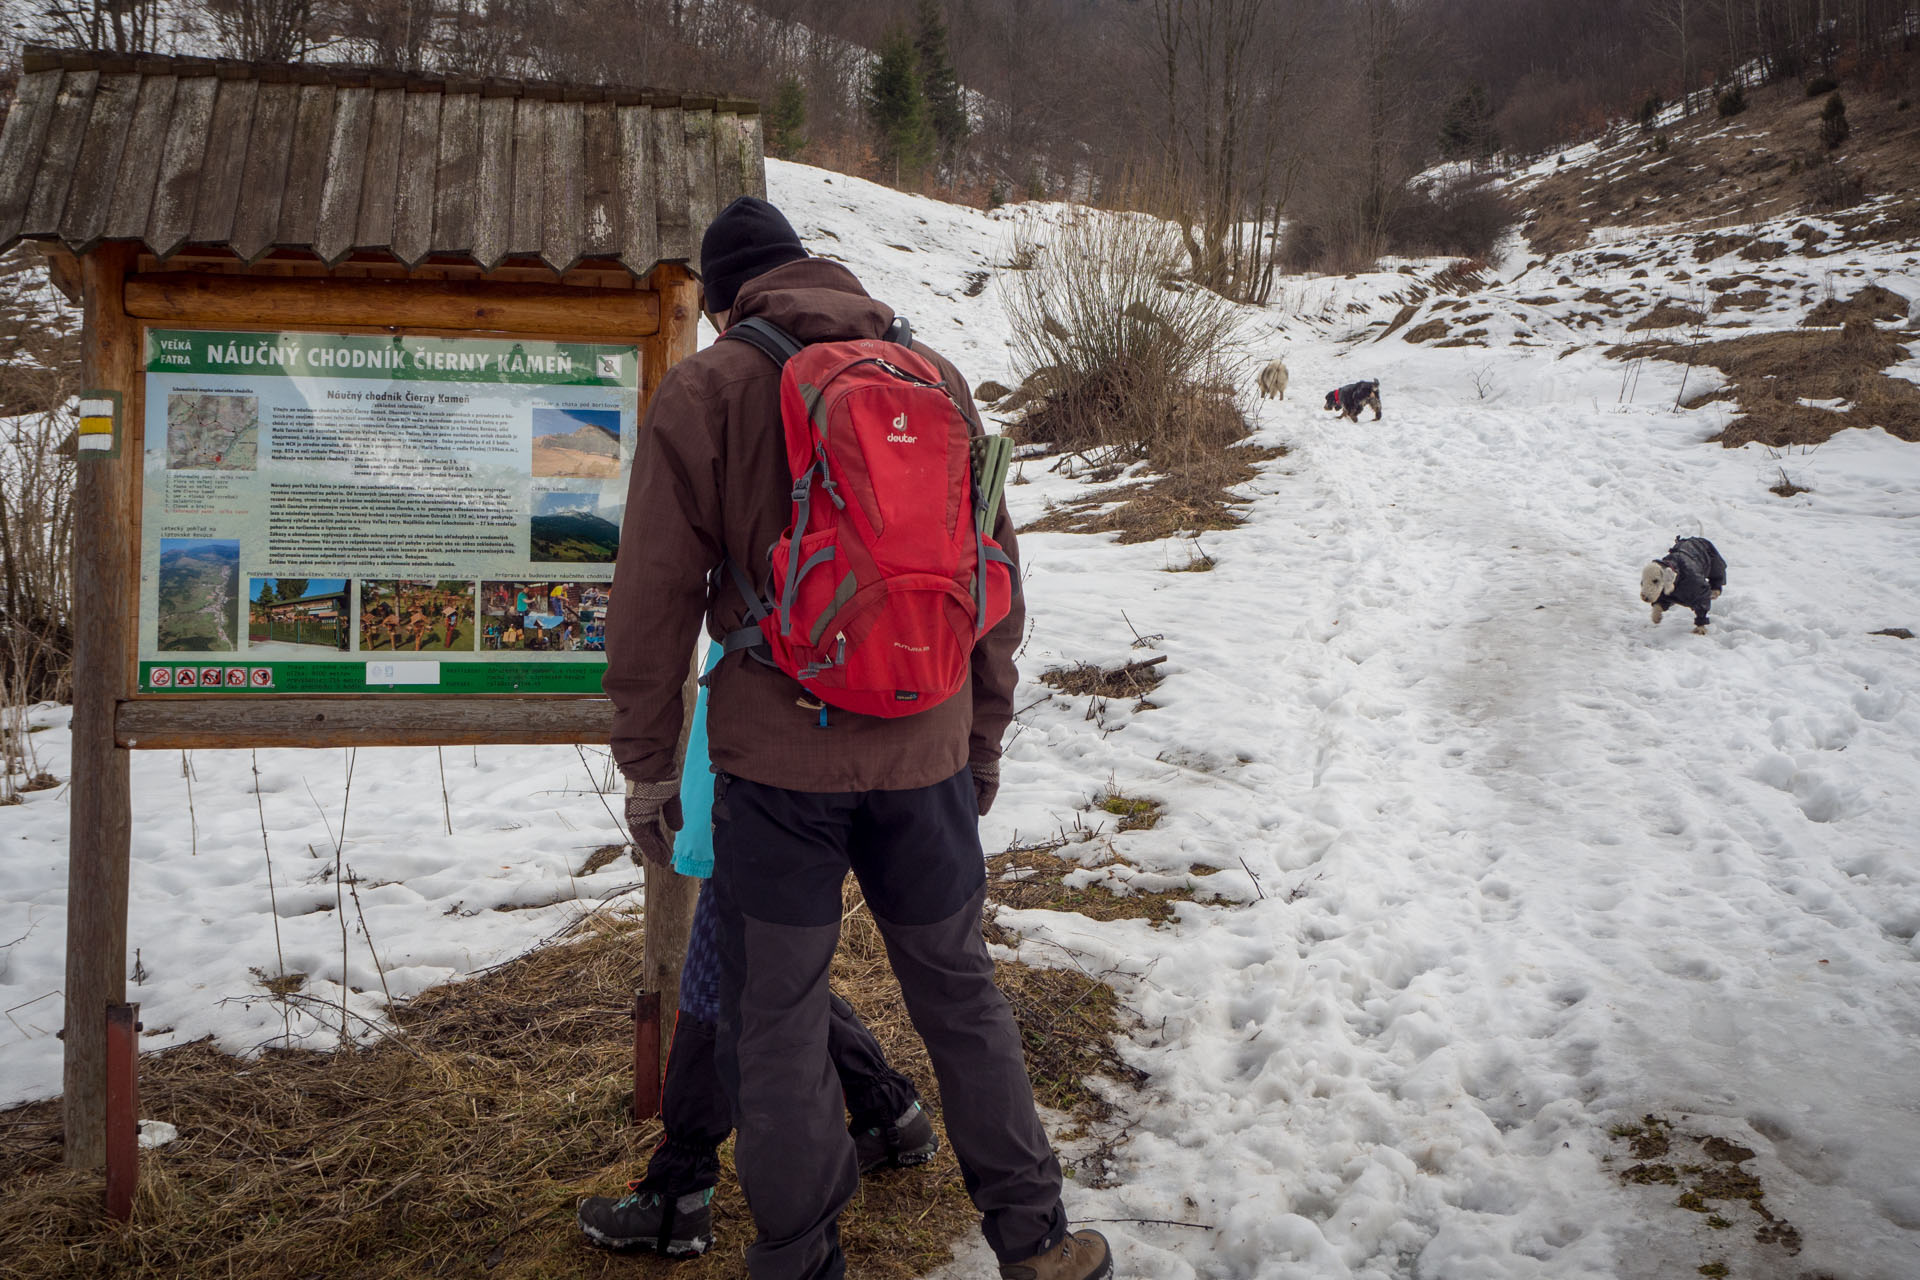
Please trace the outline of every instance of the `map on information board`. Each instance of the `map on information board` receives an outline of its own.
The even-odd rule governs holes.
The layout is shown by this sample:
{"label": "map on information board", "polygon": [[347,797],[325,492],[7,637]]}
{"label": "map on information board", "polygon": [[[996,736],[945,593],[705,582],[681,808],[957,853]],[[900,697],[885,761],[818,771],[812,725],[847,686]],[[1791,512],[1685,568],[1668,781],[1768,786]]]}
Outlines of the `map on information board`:
{"label": "map on information board", "polygon": [[141,692],[206,694],[392,693],[598,693],[604,664],[605,618],[637,425],[639,355],[633,346],[493,339],[153,329],[145,338],[145,434],[138,662]]}

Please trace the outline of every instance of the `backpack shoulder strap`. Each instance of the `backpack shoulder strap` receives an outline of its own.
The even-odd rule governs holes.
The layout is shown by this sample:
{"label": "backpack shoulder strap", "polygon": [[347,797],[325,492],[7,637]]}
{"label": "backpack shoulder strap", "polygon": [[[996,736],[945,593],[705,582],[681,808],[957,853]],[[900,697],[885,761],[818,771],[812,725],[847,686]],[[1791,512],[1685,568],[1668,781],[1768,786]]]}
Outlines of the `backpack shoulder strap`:
{"label": "backpack shoulder strap", "polygon": [[742,341],[757,348],[783,369],[785,364],[800,353],[804,345],[778,326],[759,317],[751,317],[730,326],[720,337]]}
{"label": "backpack shoulder strap", "polygon": [[896,315],[883,336],[883,340],[911,349],[913,342],[913,330],[910,320],[903,315]]}

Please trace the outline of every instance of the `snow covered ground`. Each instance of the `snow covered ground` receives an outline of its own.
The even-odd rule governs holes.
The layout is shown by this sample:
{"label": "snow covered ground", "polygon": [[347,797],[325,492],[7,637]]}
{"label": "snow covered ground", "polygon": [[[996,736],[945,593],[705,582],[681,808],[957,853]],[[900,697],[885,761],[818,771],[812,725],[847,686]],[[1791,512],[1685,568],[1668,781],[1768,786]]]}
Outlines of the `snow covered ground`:
{"label": "snow covered ground", "polygon": [[[1158,826],[1067,845],[1094,882],[1194,889],[1167,927],[1040,911],[1003,912],[1024,960],[1114,970],[1138,1022],[1121,1047],[1146,1083],[1114,1094],[1128,1137],[1096,1186],[1069,1186],[1072,1213],[1101,1223],[1132,1277],[1668,1277],[1724,1260],[1735,1276],[1894,1280],[1920,1275],[1920,860],[1920,643],[1868,633],[1920,624],[1920,447],[1862,430],[1786,458],[1707,444],[1729,408],[1674,412],[1679,366],[1609,361],[1602,352],[1678,270],[1723,269],[1649,240],[1618,262],[1568,254],[1468,296],[1415,295],[1420,272],[1304,283],[1247,322],[1257,355],[1283,354],[1293,376],[1288,400],[1259,403],[1260,441],[1292,447],[1253,483],[1245,526],[1199,539],[1215,568],[1188,573],[1189,546],[1056,534],[1023,538],[1032,629],[1003,793],[983,832],[990,851],[1096,825],[1095,799],[1111,790],[1164,804]],[[258,802],[246,753],[195,753],[192,807],[179,756],[137,756],[132,937],[150,1046],[211,1034],[241,1050],[286,1033],[252,971],[276,968],[257,804],[266,812],[285,964],[331,1000],[341,977],[333,846],[342,823],[367,925],[346,899],[351,1007],[377,1022],[381,1000],[368,934],[396,998],[514,954],[597,902],[630,903],[630,864],[579,874],[588,852],[620,836],[598,795],[603,760],[564,748],[447,750],[448,836],[435,752],[360,751],[347,802],[344,753],[261,752]],[[994,283],[1021,212],[981,215],[774,161],[771,190],[815,250],[844,259],[975,378],[1013,382]],[[1,816],[0,987],[0,1094],[29,1098],[57,1089],[65,797],[52,790]],[[1632,1155],[1608,1130],[1651,1114],[1749,1148],[1768,1211],[1798,1230],[1797,1250],[1756,1240],[1757,1214],[1723,1201],[1725,1229],[1674,1205],[1676,1187],[1622,1185]],[[1677,615],[1655,628],[1635,594],[1638,570],[1680,533],[1711,536],[1731,564],[1706,637]],[[1870,278],[1920,298],[1912,256],[1870,247],[1764,264],[1779,305],[1734,321],[1788,327],[1833,280],[1842,296]],[[1151,710],[1054,694],[1041,671],[1126,650],[1136,630],[1169,658]],[[1384,421],[1337,422],[1318,409],[1323,390],[1360,376],[1383,381]],[[1087,491],[1030,463],[1008,499],[1023,520]],[[1425,319],[1474,317],[1485,344],[1440,349],[1405,337]],[[36,740],[48,768],[65,778],[65,712],[46,711]],[[1579,298],[1594,285],[1623,297],[1616,321]],[[1781,464],[1811,491],[1784,500],[1767,492]],[[950,1274],[979,1274],[985,1252],[969,1241]],[[1372,340],[1411,301],[1422,310],[1390,338]],[[320,1019],[292,1031],[323,1045]]]}

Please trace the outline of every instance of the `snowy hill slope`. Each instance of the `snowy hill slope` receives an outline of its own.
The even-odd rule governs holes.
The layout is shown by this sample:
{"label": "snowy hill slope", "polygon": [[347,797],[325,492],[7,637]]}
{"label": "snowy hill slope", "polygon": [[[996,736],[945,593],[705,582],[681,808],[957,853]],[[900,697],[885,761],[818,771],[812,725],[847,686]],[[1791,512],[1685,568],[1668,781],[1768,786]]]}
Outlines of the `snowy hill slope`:
{"label": "snowy hill slope", "polygon": [[[982,830],[989,850],[1059,840],[1091,884],[1191,892],[1165,926],[1034,910],[1001,912],[1024,960],[1113,972],[1138,1021],[1120,1049],[1145,1082],[1112,1089],[1116,1129],[1065,1140],[1086,1162],[1068,1206],[1109,1233],[1126,1277],[1669,1277],[1723,1261],[1734,1275],[1889,1280],[1920,1274],[1920,1104],[1910,1081],[1920,1032],[1919,643],[1869,632],[1920,625],[1920,449],[1877,430],[1845,430],[1810,455],[1708,445],[1732,407],[1672,408],[1719,383],[1714,371],[1605,355],[1655,303],[1745,261],[1675,237],[1549,260],[1469,294],[1435,290],[1437,268],[1291,284],[1284,305],[1246,315],[1251,341],[1291,367],[1289,399],[1259,403],[1260,441],[1292,446],[1251,485],[1245,526],[1199,539],[1213,570],[1189,573],[1190,546],[1047,533],[1022,539],[1032,626],[1001,800]],[[579,875],[586,853],[621,836],[593,787],[601,765],[562,748],[446,753],[455,836],[445,835],[434,752],[361,753],[344,850],[397,997],[514,953],[633,880],[625,861]],[[133,936],[152,1046],[212,1033],[241,1050],[282,1032],[248,969],[275,967],[250,764],[245,754],[196,753],[197,856],[179,759],[137,755]],[[987,216],[774,161],[769,185],[812,249],[844,260],[976,380],[1014,381],[995,287],[1020,210]],[[57,1088],[57,992],[64,899],[64,794],[55,790],[6,815],[0,886],[0,967],[0,1062],[12,1095]],[[331,999],[342,976],[331,870],[344,793],[338,754],[269,752],[259,757],[287,964]],[[1841,255],[1784,254],[1765,263],[1763,310],[1713,312],[1714,323],[1793,327],[1810,302],[1871,279],[1920,300],[1914,265],[1897,246],[1849,245]],[[1634,593],[1640,563],[1695,531],[1716,540],[1732,569],[1707,637],[1673,616],[1656,629]],[[1150,706],[1067,696],[1038,681],[1045,668],[1128,653],[1137,632],[1168,658]],[[1350,425],[1319,410],[1323,390],[1361,376],[1381,378],[1387,417]],[[1008,499],[1023,522],[1088,489],[1030,463]],[[1764,1199],[1727,1193],[1677,1208],[1701,1168],[1739,1169]],[[1158,825],[1119,833],[1097,801],[1115,794],[1160,802]],[[347,973],[353,1008],[377,1020],[379,984],[356,935]],[[1667,1157],[1623,1132],[1651,1114],[1674,1125]],[[64,778],[64,712],[35,741]],[[1809,490],[1784,500],[1767,491],[1782,465]],[[950,1274],[979,1274],[986,1256],[969,1240]]]}

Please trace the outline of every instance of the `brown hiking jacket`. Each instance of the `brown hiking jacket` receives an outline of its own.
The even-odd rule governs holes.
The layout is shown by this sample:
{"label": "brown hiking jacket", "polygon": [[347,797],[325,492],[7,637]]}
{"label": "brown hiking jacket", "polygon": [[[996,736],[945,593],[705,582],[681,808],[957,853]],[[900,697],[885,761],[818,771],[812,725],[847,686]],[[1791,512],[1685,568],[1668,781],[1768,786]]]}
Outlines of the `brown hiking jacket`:
{"label": "brown hiking jacket", "polygon": [[[644,783],[674,779],[673,754],[684,719],[680,695],[701,619],[715,640],[749,623],[746,605],[728,573],[716,571],[729,556],[757,582],[764,580],[768,549],[790,523],[792,479],[786,462],[777,368],[767,356],[745,342],[721,341],[682,362],[665,376],[639,429],[608,617],[606,691],[616,706],[611,750],[625,776]],[[1024,610],[1017,594],[1010,615],[976,644],[969,683],[947,701],[912,715],[888,720],[830,708],[824,730],[818,710],[799,705],[803,690],[794,679],[739,652],[724,658],[711,678],[707,728],[714,768],[784,790],[819,792],[910,789],[942,782],[971,761],[995,761],[1010,717],[1016,676],[1013,655],[1023,631]],[[787,263],[748,282],[739,293],[729,321],[762,316],[804,342],[882,336],[895,313],[867,295],[848,269],[822,258]],[[976,434],[982,429],[965,380],[945,359],[916,342],[916,349],[936,363]],[[1011,521],[1003,507],[993,537],[1018,562]]]}

